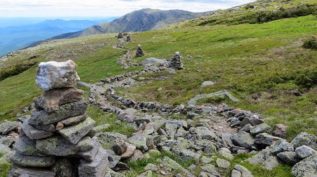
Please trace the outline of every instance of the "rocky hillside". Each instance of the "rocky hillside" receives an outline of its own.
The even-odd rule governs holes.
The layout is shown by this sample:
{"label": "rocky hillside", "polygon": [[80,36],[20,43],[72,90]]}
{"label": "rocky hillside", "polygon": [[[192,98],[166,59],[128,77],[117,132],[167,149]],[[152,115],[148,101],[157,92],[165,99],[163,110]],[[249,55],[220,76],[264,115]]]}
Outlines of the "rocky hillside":
{"label": "rocky hillside", "polygon": [[98,25],[93,26],[84,30],[72,33],[65,34],[57,36],[52,39],[74,38],[75,37],[91,35],[96,34],[110,33],[123,32],[136,32],[145,31],[162,28],[168,25],[195,18],[203,15],[207,13],[194,13],[186,11],[180,10],[169,10],[163,11],[165,10],[147,9],[143,9],[141,10],[135,11],[117,19],[110,23],[105,23]]}

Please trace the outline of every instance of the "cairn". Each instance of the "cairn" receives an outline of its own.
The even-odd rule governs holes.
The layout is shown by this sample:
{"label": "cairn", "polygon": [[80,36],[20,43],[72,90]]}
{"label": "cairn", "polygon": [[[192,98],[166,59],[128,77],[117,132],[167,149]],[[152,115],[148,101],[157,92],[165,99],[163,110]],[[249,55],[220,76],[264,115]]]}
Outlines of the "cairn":
{"label": "cairn", "polygon": [[172,68],[179,70],[183,69],[183,65],[181,61],[181,57],[179,52],[176,52],[172,59],[171,59],[169,67]]}
{"label": "cairn", "polygon": [[75,69],[76,65],[72,60],[64,62],[48,62],[40,63],[36,78],[37,85],[44,91],[44,94],[35,100],[35,109],[32,113],[31,117],[23,121],[19,137],[14,147],[15,152],[11,159],[13,167],[9,175],[11,177],[90,177],[104,177],[107,172],[109,163],[107,154],[95,138],[89,136],[95,125],[95,121],[86,115],[87,104],[83,99],[83,91],[76,88],[77,82],[79,78]]}
{"label": "cairn", "polygon": [[142,49],[140,44],[139,44],[136,51],[136,55],[134,56],[139,57],[145,56],[144,55],[143,49]]}

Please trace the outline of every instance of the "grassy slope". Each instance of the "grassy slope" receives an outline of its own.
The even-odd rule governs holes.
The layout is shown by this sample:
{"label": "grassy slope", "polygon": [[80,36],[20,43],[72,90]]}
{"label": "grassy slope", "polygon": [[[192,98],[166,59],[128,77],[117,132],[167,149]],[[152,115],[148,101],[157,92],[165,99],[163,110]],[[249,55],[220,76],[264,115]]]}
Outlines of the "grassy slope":
{"label": "grassy slope", "polygon": [[[317,112],[316,107],[316,88],[304,89],[295,82],[297,76],[304,73],[313,73],[317,67],[317,51],[304,49],[301,47],[303,39],[317,33],[317,22],[315,16],[307,16],[298,18],[280,20],[263,24],[249,24],[230,26],[218,26],[189,28],[165,31],[156,31],[137,34],[134,38],[134,43],[130,44],[131,49],[138,43],[142,44],[146,52],[146,58],[151,56],[165,58],[170,58],[175,51],[180,51],[184,57],[185,69],[173,76],[169,75],[167,80],[153,82],[120,92],[140,100],[151,100],[174,104],[179,104],[187,101],[200,92],[208,93],[224,89],[231,91],[243,101],[233,105],[265,114],[269,123],[285,123],[290,126],[290,137],[301,131],[308,131],[316,134],[317,122],[315,118]],[[206,80],[216,81],[216,85],[206,89],[201,89],[200,84]],[[302,90],[304,94],[298,97],[291,94],[291,90]],[[253,94],[260,94],[259,102],[251,98]]]}

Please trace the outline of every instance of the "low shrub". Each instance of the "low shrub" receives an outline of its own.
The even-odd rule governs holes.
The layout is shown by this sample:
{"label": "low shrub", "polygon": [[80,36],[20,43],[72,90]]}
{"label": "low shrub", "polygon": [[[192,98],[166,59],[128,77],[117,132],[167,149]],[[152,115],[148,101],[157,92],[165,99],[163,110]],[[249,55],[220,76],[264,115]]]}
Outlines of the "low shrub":
{"label": "low shrub", "polygon": [[313,49],[317,50],[317,38],[315,37],[311,37],[311,38],[304,41],[303,47],[307,49]]}

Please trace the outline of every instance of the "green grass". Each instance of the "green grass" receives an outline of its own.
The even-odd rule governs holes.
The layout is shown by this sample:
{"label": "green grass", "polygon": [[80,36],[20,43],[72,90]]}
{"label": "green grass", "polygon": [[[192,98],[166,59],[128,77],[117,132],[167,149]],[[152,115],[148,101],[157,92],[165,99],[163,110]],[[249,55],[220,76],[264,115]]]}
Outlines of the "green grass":
{"label": "green grass", "polygon": [[11,167],[10,163],[9,163],[3,159],[1,157],[3,157],[3,154],[0,154],[0,173],[0,177],[7,177],[8,174],[10,169],[11,169]]}
{"label": "green grass", "polygon": [[[186,68],[174,75],[167,75],[167,79],[153,82],[127,89],[119,89],[120,94],[140,100],[153,101],[158,101],[175,105],[186,102],[197,94],[215,92],[220,90],[227,89],[242,101],[238,103],[229,103],[233,106],[261,113],[265,116],[268,123],[286,123],[290,128],[288,134],[290,139],[303,130],[316,134],[317,129],[316,90],[315,74],[317,67],[317,51],[303,48],[303,40],[317,33],[317,21],[315,15],[297,18],[285,19],[262,24],[248,24],[229,26],[219,26],[184,28],[175,30],[173,29],[140,33],[133,36],[134,40],[129,46],[132,50],[136,44],[141,43],[145,51],[147,57],[170,58],[175,51],[180,51]],[[207,80],[212,80],[216,82],[214,86],[202,89],[200,87],[201,83]],[[302,92],[303,96],[296,96],[290,93],[294,89]],[[252,99],[253,94],[261,94],[260,101]],[[153,78],[158,78],[160,73],[149,76]]]}
{"label": "green grass", "polygon": [[119,121],[118,122],[117,116],[111,113],[106,113],[101,110],[95,106],[89,106],[87,112],[88,115],[95,120],[97,125],[109,124],[110,126],[109,128],[104,131],[111,132],[115,132],[123,134],[128,136],[128,137],[132,135],[135,131],[132,125],[129,124],[125,122]]}

